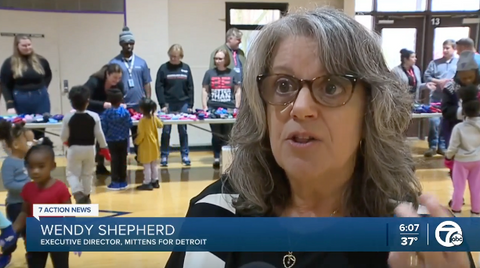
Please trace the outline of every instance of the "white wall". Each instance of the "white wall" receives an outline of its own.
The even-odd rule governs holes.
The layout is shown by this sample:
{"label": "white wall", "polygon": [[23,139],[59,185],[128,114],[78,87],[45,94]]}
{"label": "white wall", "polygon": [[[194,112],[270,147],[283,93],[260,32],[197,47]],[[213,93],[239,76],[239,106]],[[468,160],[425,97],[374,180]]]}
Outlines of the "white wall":
{"label": "white wall", "polygon": [[[52,108],[51,114],[68,113],[71,107],[67,97],[63,92],[63,80],[68,80],[70,87],[85,83],[90,75],[121,51],[118,45],[118,35],[123,25],[124,15],[88,14],[33,12],[23,11],[10,11],[0,10],[0,32],[44,34],[46,38],[33,38],[33,45],[36,52],[48,59],[53,73],[53,78],[49,90]],[[12,55],[13,49],[13,37],[2,37],[0,39],[0,60],[3,64],[4,59]],[[0,114],[4,115],[6,112],[4,98],[0,102]],[[61,144],[60,140],[54,136],[50,136],[57,145]],[[59,133],[58,129],[51,129],[47,131]]]}
{"label": "white wall", "polygon": [[[119,53],[118,36],[123,26],[124,20],[123,15],[54,13],[11,11],[0,10],[0,32],[13,32],[42,33],[46,35],[46,39],[34,39],[35,50],[49,59],[55,75],[50,88],[52,104],[52,113],[68,112],[70,108],[66,99],[61,93],[61,81],[68,79],[70,86],[85,82],[89,75],[114,56]],[[185,54],[184,61],[191,66],[195,83],[195,107],[201,107],[201,80],[208,67],[210,53],[225,41],[225,0],[126,0],[126,17],[127,23],[136,38],[135,53],[146,60],[151,70],[153,98],[156,100],[154,83],[159,66],[168,60],[167,51],[172,44],[177,43],[183,46]],[[289,9],[295,9],[326,5],[346,10],[353,17],[354,0],[290,0]],[[210,145],[211,134],[194,128],[188,127],[190,146]],[[12,50],[12,38],[0,37],[0,61],[10,55]],[[177,131],[174,127],[171,144],[175,146],[179,144]],[[3,99],[0,103],[0,115],[5,113]],[[257,2],[283,2],[271,0],[254,1]],[[199,125],[208,130],[209,125]],[[237,2],[255,2],[241,0]]]}

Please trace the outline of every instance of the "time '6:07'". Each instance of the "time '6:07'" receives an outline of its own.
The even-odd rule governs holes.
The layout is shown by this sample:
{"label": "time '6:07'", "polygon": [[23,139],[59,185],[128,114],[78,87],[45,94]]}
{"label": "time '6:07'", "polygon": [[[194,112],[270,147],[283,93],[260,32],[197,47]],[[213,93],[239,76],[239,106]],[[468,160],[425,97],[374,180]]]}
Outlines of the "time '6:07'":
{"label": "time '6:07'", "polygon": [[420,224],[400,224],[399,229],[400,232],[418,232]]}

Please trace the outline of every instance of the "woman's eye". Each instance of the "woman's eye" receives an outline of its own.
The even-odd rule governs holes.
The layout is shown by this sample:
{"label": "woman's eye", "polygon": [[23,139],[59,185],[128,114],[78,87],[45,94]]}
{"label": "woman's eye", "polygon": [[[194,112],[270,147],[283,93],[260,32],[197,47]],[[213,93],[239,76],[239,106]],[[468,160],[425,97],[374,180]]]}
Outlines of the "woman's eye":
{"label": "woman's eye", "polygon": [[287,79],[278,79],[276,83],[276,92],[281,93],[287,93],[292,91],[293,89],[292,83]]}
{"label": "woman's eye", "polygon": [[331,96],[339,94],[343,93],[342,92],[342,88],[332,83],[328,83],[325,88],[325,90],[324,90],[326,95],[331,95]]}

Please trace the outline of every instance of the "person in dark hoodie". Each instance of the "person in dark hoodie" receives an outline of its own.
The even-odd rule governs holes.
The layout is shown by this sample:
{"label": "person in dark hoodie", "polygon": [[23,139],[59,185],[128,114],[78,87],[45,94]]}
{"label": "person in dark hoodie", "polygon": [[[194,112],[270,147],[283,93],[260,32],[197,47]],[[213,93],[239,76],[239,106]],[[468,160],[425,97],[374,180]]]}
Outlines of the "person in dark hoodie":
{"label": "person in dark hoodie", "polygon": [[[91,75],[88,80],[84,85],[86,87],[90,89],[90,97],[87,109],[100,115],[107,109],[112,107],[111,103],[107,101],[107,91],[114,88],[120,90],[124,95],[124,85],[122,81],[122,68],[117,64],[108,64],[103,66],[100,70]],[[104,164],[104,158],[100,153],[100,147],[97,142],[96,147],[97,154],[95,158],[97,164],[96,171],[96,175],[110,175],[110,172],[106,168]]]}
{"label": "person in dark hoodie", "polygon": [[117,89],[112,89],[107,92],[107,101],[111,104],[111,108],[105,110],[101,116],[101,125],[110,151],[111,159],[111,183],[107,188],[110,190],[121,190],[126,189],[128,185],[126,180],[127,172],[127,165],[128,147],[130,135],[130,129],[133,124],[130,114],[126,108],[121,105],[123,99],[123,95],[121,91]]}
{"label": "person in dark hoodie", "polygon": [[[169,62],[162,64],[157,72],[156,83],[156,92],[158,101],[162,111],[166,113],[176,113],[174,112],[187,113],[192,111],[194,100],[194,86],[192,73],[188,64],[182,62],[184,55],[182,47],[177,44],[173,44],[167,52],[170,58]],[[177,125],[181,150],[182,161],[184,165],[190,166],[187,125]],[[161,166],[168,166],[169,147],[170,143],[171,125],[164,125],[161,137]]]}
{"label": "person in dark hoodie", "polygon": [[[461,100],[458,95],[458,90],[462,87],[473,85],[478,87],[480,83],[479,67],[475,59],[474,51],[465,51],[460,54],[457,65],[457,71],[453,80],[447,84],[443,91],[441,109],[442,110],[443,122],[442,128],[445,141],[445,147],[449,148],[449,143],[452,131],[455,126],[465,118],[462,111]],[[452,175],[452,171],[450,169],[450,175]],[[452,201],[448,203],[451,205]]]}

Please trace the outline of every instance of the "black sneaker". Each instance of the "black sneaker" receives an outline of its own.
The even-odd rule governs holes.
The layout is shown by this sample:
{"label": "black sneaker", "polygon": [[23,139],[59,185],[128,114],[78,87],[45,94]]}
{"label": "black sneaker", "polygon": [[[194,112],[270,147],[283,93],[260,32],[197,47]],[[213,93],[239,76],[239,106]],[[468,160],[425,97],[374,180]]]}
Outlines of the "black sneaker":
{"label": "black sneaker", "polygon": [[138,190],[153,190],[153,188],[151,184],[143,184],[138,186],[135,188]]}
{"label": "black sneaker", "polygon": [[160,180],[156,180],[152,182],[151,185],[152,187],[156,189],[160,188],[159,181]]}
{"label": "black sneaker", "polygon": [[96,172],[97,175],[111,175],[110,171],[108,171],[104,165],[97,165]]}
{"label": "black sneaker", "polygon": [[436,154],[436,150],[432,148],[429,149],[424,153],[424,157],[431,157]]}
{"label": "black sneaker", "polygon": [[218,169],[220,166],[220,160],[219,158],[215,158],[213,164],[213,168]]}

